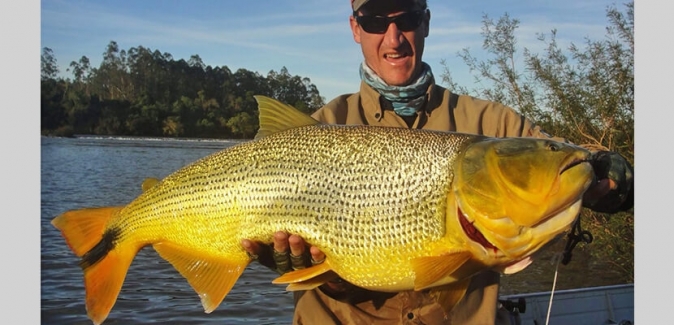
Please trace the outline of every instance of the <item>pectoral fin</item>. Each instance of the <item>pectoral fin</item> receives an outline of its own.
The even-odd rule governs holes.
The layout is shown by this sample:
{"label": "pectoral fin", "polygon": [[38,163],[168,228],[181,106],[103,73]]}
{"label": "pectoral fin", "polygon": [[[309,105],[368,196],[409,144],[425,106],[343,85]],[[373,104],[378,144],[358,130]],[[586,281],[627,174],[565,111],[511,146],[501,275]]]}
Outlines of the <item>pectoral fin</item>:
{"label": "pectoral fin", "polygon": [[445,277],[450,275],[465,263],[471,257],[471,253],[467,251],[458,251],[437,256],[421,257],[412,260],[412,266],[415,272],[415,290],[421,290],[430,287],[435,283],[439,281]]}
{"label": "pectoral fin", "polygon": [[197,293],[201,299],[202,304],[206,313],[214,311],[229,292],[245,269],[250,261],[243,253],[240,259],[233,256],[231,260],[214,257],[207,254],[197,254],[192,250],[169,243],[164,242],[155,244],[153,246],[160,256],[172,264],[184,278],[185,277],[192,287]]}
{"label": "pectoral fin", "polygon": [[336,273],[332,271],[327,261],[326,262],[307,268],[286,273],[273,280],[272,283],[277,284],[288,284],[287,289],[288,291],[309,290],[317,287],[337,277]]}

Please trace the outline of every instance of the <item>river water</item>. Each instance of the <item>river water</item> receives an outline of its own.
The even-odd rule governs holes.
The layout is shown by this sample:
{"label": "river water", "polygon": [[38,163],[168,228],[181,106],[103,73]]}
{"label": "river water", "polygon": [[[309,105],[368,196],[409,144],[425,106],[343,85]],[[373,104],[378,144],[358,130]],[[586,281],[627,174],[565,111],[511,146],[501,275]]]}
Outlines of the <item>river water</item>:
{"label": "river water", "polygon": [[[41,323],[46,324],[90,324],[84,305],[84,290],[79,260],[69,249],[58,231],[49,222],[57,215],[68,210],[87,207],[125,205],[141,193],[141,182],[148,177],[162,178],[181,167],[209,154],[239,143],[235,141],[217,140],[173,140],[159,139],[82,137],[78,138],[41,138]],[[140,251],[132,263],[119,296],[105,324],[288,324],[292,317],[292,295],[282,287],[270,283],[276,274],[256,263],[250,265],[218,308],[210,314],[204,313],[199,298],[187,282],[170,264],[159,257],[150,246]],[[604,263],[594,261],[581,248],[575,250],[572,262],[567,266],[560,266],[556,289],[561,289],[616,284],[620,283],[619,275]],[[550,260],[552,251],[520,273],[502,278],[502,294],[547,291],[551,289],[555,266]],[[602,274],[598,276],[588,277],[588,274]]]}

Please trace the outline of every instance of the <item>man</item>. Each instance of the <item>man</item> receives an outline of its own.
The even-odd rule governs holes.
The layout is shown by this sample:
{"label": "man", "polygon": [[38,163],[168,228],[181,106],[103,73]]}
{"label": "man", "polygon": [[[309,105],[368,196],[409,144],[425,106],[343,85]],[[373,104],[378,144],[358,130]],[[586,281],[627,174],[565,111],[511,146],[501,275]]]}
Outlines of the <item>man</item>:
{"label": "man", "polygon": [[[425,39],[429,33],[430,12],[427,8],[426,0],[350,0],[354,14],[349,20],[355,42],[360,44],[364,58],[360,71],[362,80],[359,93],[338,96],[311,116],[328,124],[359,124],[465,132],[497,137],[516,136],[549,138],[541,129],[511,109],[500,104],[464,96],[458,96],[435,84],[430,67],[422,61]],[[424,291],[409,291],[397,293],[381,293],[358,288],[346,282],[331,282],[313,290],[295,293],[294,324],[494,324],[497,319],[499,273],[488,271],[474,276],[466,294],[449,315]],[[595,153],[595,168],[599,181],[586,192],[585,205],[601,212],[614,212],[631,208],[633,204],[632,167],[618,154],[610,152]],[[325,256],[315,247],[308,248],[301,237],[278,231],[274,237],[273,247],[246,240],[241,243],[250,255],[258,258],[261,263],[282,274],[295,268],[321,263]]]}

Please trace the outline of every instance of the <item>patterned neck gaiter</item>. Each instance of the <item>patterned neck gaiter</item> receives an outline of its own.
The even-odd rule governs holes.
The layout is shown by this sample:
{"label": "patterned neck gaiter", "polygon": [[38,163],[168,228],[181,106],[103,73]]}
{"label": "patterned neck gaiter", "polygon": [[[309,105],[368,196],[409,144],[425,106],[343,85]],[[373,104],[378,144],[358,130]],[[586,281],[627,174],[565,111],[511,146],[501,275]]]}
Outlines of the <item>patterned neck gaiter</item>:
{"label": "patterned neck gaiter", "polygon": [[430,66],[422,61],[423,70],[419,77],[409,85],[405,86],[390,86],[370,69],[365,62],[362,62],[360,69],[360,75],[362,80],[377,91],[380,95],[391,102],[395,112],[401,116],[411,116],[421,109],[425,99],[425,94],[430,84],[434,82],[434,78]]}

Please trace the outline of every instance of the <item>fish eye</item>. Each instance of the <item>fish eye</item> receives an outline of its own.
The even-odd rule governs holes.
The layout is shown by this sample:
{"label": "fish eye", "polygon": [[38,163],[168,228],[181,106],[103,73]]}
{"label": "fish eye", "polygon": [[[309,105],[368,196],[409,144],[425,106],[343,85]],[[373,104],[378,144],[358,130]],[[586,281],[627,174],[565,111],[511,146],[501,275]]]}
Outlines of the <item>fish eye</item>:
{"label": "fish eye", "polygon": [[555,152],[560,150],[560,145],[557,143],[553,142],[549,142],[547,145],[548,149],[551,151]]}

